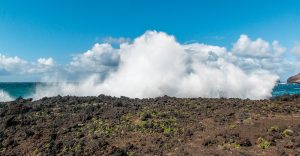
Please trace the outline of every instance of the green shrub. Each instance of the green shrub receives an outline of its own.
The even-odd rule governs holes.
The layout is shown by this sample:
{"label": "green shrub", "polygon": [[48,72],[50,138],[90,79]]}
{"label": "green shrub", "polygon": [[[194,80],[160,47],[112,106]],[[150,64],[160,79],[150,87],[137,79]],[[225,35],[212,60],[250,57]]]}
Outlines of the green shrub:
{"label": "green shrub", "polygon": [[272,144],[266,140],[265,139],[260,137],[258,140],[259,144],[258,146],[263,149],[265,149],[270,148],[268,147]]}

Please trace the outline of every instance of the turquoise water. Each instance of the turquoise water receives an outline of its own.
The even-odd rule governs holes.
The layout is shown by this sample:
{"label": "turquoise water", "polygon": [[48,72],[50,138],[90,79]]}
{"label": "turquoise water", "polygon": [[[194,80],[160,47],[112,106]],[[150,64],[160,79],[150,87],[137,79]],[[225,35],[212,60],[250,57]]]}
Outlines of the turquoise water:
{"label": "turquoise water", "polygon": [[[8,94],[8,96],[12,97],[13,98],[17,98],[21,96],[22,97],[28,97],[33,94],[35,93],[35,89],[38,84],[41,84],[39,83],[28,82],[24,83],[14,83],[10,82],[12,83],[0,83],[0,90],[3,91]],[[0,97],[1,98],[1,95]],[[1,102],[1,99],[0,100]]]}
{"label": "turquoise water", "polygon": [[[35,93],[35,89],[37,85],[43,85],[43,83],[32,83],[28,82],[30,83],[0,83],[0,101],[5,101],[13,99],[20,97],[23,97],[28,98]],[[278,84],[278,86],[277,84],[273,90],[272,95],[273,96],[278,96],[286,94],[294,95],[295,94],[300,94],[300,84]]]}
{"label": "turquoise water", "polygon": [[279,96],[287,94],[293,95],[300,94],[300,84],[278,84],[278,86],[277,84],[273,90],[272,94],[273,98],[275,96]]}

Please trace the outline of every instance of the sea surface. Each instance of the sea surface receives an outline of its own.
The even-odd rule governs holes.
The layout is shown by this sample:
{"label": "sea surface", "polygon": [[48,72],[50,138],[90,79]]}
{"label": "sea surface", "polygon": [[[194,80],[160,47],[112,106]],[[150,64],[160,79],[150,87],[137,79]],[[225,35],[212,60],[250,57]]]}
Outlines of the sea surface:
{"label": "sea surface", "polygon": [[[15,99],[19,97],[30,98],[35,92],[36,86],[39,85],[46,85],[43,83],[30,82],[22,83],[11,83],[13,82],[8,83],[0,82],[0,101],[8,101],[12,99]],[[291,84],[279,83],[281,84],[277,84],[274,88],[272,94],[273,97],[288,94],[292,95],[299,94],[300,94],[300,84]]]}

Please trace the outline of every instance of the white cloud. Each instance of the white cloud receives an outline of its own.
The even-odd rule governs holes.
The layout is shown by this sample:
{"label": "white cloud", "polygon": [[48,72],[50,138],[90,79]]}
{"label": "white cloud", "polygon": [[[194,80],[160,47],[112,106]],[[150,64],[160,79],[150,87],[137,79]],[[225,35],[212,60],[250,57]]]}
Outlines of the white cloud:
{"label": "white cloud", "polygon": [[293,54],[300,57],[300,43],[295,43],[294,47],[292,49]]}
{"label": "white cloud", "polygon": [[97,73],[101,73],[105,74],[116,68],[119,62],[119,51],[118,49],[114,49],[111,45],[107,43],[100,44],[96,43],[93,48],[82,54],[77,55],[73,57],[67,69],[70,72],[86,72]]}
{"label": "white cloud", "polygon": [[43,58],[41,58],[36,61],[38,62],[29,62],[23,59],[18,57],[19,56],[10,57],[0,54],[0,76],[1,74],[1,73],[13,75],[21,75],[32,74],[47,73],[53,70],[54,62],[53,58],[47,58],[49,59]]}
{"label": "white cloud", "polygon": [[121,44],[130,42],[130,40],[131,39],[122,37],[118,38],[110,37],[105,37],[107,38],[104,38],[101,40],[105,43],[114,44]]}
{"label": "white cloud", "polygon": [[285,48],[280,45],[278,41],[273,41],[272,44],[260,38],[257,39],[253,41],[246,35],[244,33],[243,36],[242,34],[236,43],[235,43],[233,47],[232,52],[236,55],[247,57],[264,58],[273,57],[277,57],[282,54],[285,50]]}
{"label": "white cloud", "polygon": [[278,57],[282,55],[286,50],[286,48],[282,46],[281,46],[279,42],[275,40],[275,41],[272,42],[273,54],[274,57]]}
{"label": "white cloud", "polygon": [[0,63],[2,66],[6,66],[8,67],[13,65],[22,64],[26,64],[27,62],[25,60],[21,59],[18,57],[17,56],[13,57],[8,57],[4,55],[0,54]]}
{"label": "white cloud", "polygon": [[26,66],[28,63],[28,62],[16,56],[14,57],[8,57],[2,54],[0,54],[0,68],[2,71],[2,72],[4,71],[8,73],[13,72],[19,73],[23,73],[24,72],[23,69],[24,65],[26,68]]}
{"label": "white cloud", "polygon": [[51,58],[39,58],[37,61],[39,64],[49,66],[53,66],[54,65],[54,61],[53,58],[49,57]]}
{"label": "white cloud", "polygon": [[252,71],[257,69],[261,69],[269,71],[280,76],[282,81],[284,81],[293,73],[299,68],[299,62],[295,61],[288,60],[283,54],[285,53],[286,49],[285,47],[281,46],[279,42],[275,40],[271,43],[260,38],[255,40],[251,40],[247,35],[241,35],[237,42],[234,45],[231,53],[233,54],[232,61],[241,68],[246,71]]}

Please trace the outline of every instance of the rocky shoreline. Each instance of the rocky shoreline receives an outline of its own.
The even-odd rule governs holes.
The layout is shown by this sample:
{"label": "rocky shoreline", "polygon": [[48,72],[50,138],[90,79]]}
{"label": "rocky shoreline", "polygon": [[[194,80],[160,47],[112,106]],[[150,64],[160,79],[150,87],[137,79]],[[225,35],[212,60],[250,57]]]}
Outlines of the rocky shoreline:
{"label": "rocky shoreline", "polygon": [[167,96],[149,99],[133,99],[124,97],[118,98],[101,95],[97,97],[73,97],[69,96],[63,97],[59,96],[33,101],[29,99],[20,99],[10,102],[0,103],[0,155],[131,155],[239,155],[295,155],[300,154],[300,95],[292,96],[283,96],[268,100],[215,99],[199,98],[175,98]]}

